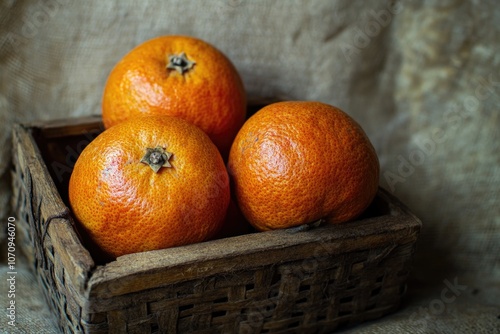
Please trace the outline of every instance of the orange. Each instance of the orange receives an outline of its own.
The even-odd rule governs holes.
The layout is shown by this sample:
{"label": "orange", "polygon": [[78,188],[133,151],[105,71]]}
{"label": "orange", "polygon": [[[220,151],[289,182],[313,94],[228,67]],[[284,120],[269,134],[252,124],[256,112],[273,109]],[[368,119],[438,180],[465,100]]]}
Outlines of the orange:
{"label": "orange", "polygon": [[320,102],[300,101],[290,101],[271,104],[261,109],[247,120],[237,135],[230,151],[228,165],[234,188],[235,196],[243,214],[253,226],[259,230],[266,230],[284,228],[313,223],[322,220],[333,223],[339,223],[351,220],[359,215],[369,206],[378,189],[379,165],[376,153],[366,134],[357,122],[340,109]]}
{"label": "orange", "polygon": [[126,254],[189,244],[204,241],[215,235],[222,226],[230,200],[229,177],[221,155],[209,137],[197,127],[179,118],[168,116],[144,116],[128,120],[104,131],[83,150],[76,162],[69,183],[69,202],[76,218],[92,241],[111,259]]}
{"label": "orange", "polygon": [[104,126],[108,128],[129,118],[142,114],[160,114],[180,117],[198,126],[208,134],[224,156],[228,153],[230,146],[237,132],[244,122],[246,115],[246,95],[240,75],[229,59],[217,49],[206,42],[192,37],[168,35],[155,38],[136,46],[117,63],[109,75],[103,92],[102,115]]}

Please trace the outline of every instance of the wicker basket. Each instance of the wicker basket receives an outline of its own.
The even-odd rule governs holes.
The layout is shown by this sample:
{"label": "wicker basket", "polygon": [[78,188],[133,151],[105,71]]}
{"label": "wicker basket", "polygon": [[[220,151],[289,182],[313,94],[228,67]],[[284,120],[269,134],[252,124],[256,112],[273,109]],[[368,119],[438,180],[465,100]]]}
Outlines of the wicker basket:
{"label": "wicker basket", "polygon": [[421,222],[396,199],[381,188],[370,208],[355,222],[333,226],[323,226],[292,234],[285,230],[248,234],[163,250],[126,255],[110,263],[98,266],[82,243],[67,205],[67,186],[72,167],[80,151],[103,129],[99,117],[18,125],[13,133],[14,173],[14,205],[19,218],[18,232],[22,248],[30,262],[62,332],[105,333],[287,333],[294,332],[307,333],[330,332],[342,325],[350,325],[378,318],[397,309],[405,292],[411,261]]}

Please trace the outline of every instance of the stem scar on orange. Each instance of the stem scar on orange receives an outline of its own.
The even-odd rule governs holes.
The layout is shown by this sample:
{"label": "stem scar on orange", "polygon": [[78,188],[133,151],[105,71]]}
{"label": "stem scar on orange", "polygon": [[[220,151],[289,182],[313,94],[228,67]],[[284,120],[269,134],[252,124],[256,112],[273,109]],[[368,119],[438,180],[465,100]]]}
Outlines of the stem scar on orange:
{"label": "stem scar on orange", "polygon": [[215,235],[222,226],[230,200],[228,174],[220,153],[206,134],[197,127],[179,118],[167,116],[143,116],[126,121],[104,131],[84,149],[75,164],[69,183],[69,201],[75,216],[87,236],[111,259],[126,254],[189,244],[204,241]]}
{"label": "stem scar on orange", "polygon": [[180,117],[198,126],[205,131],[220,150],[224,158],[226,158],[231,144],[237,132],[245,120],[246,114],[246,95],[240,75],[229,59],[221,52],[211,45],[199,39],[185,36],[161,36],[145,42],[135,47],[118,62],[109,74],[103,93],[102,108],[103,124],[108,128],[129,118],[143,114],[160,114]]}
{"label": "stem scar on orange", "polygon": [[379,162],[375,150],[361,127],[349,116],[338,108],[320,102],[300,101],[290,101],[271,104],[261,109],[247,120],[237,135],[230,151],[228,166],[233,183],[235,197],[242,212],[249,222],[259,230],[286,228],[323,221],[338,223],[349,221],[361,214],[371,203],[377,192],[379,176]]}

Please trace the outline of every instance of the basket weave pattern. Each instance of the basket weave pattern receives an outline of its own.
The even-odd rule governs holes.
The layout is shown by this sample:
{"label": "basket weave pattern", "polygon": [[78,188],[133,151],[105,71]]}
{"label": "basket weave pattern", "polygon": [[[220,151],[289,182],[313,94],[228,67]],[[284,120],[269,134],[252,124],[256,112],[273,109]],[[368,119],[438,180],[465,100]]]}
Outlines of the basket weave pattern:
{"label": "basket weave pattern", "polygon": [[[323,227],[293,235],[284,231],[276,231],[229,238],[187,247],[128,256],[114,263],[97,266],[81,243],[74,228],[71,213],[61,198],[39,148],[40,143],[28,127],[17,127],[14,136],[14,206],[20,218],[18,227],[23,249],[36,273],[41,287],[62,331],[69,333],[263,333],[294,332],[307,333],[330,332],[340,326],[378,318],[397,309],[404,294],[420,222],[397,203],[386,203],[391,209],[384,215],[360,221],[361,233],[349,226],[338,229]],[[381,190],[378,196],[381,203],[396,200]],[[391,227],[384,231],[381,223]]]}

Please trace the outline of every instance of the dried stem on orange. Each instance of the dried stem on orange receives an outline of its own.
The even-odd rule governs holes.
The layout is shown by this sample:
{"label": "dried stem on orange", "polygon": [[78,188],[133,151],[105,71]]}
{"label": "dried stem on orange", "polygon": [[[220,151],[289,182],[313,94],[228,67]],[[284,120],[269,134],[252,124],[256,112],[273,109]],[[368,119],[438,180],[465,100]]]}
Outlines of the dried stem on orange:
{"label": "dried stem on orange", "polygon": [[152,168],[155,173],[157,173],[161,167],[171,167],[169,161],[173,154],[173,153],[166,151],[162,146],[158,146],[155,148],[147,148],[145,154],[141,160],[141,162],[147,164]]}

